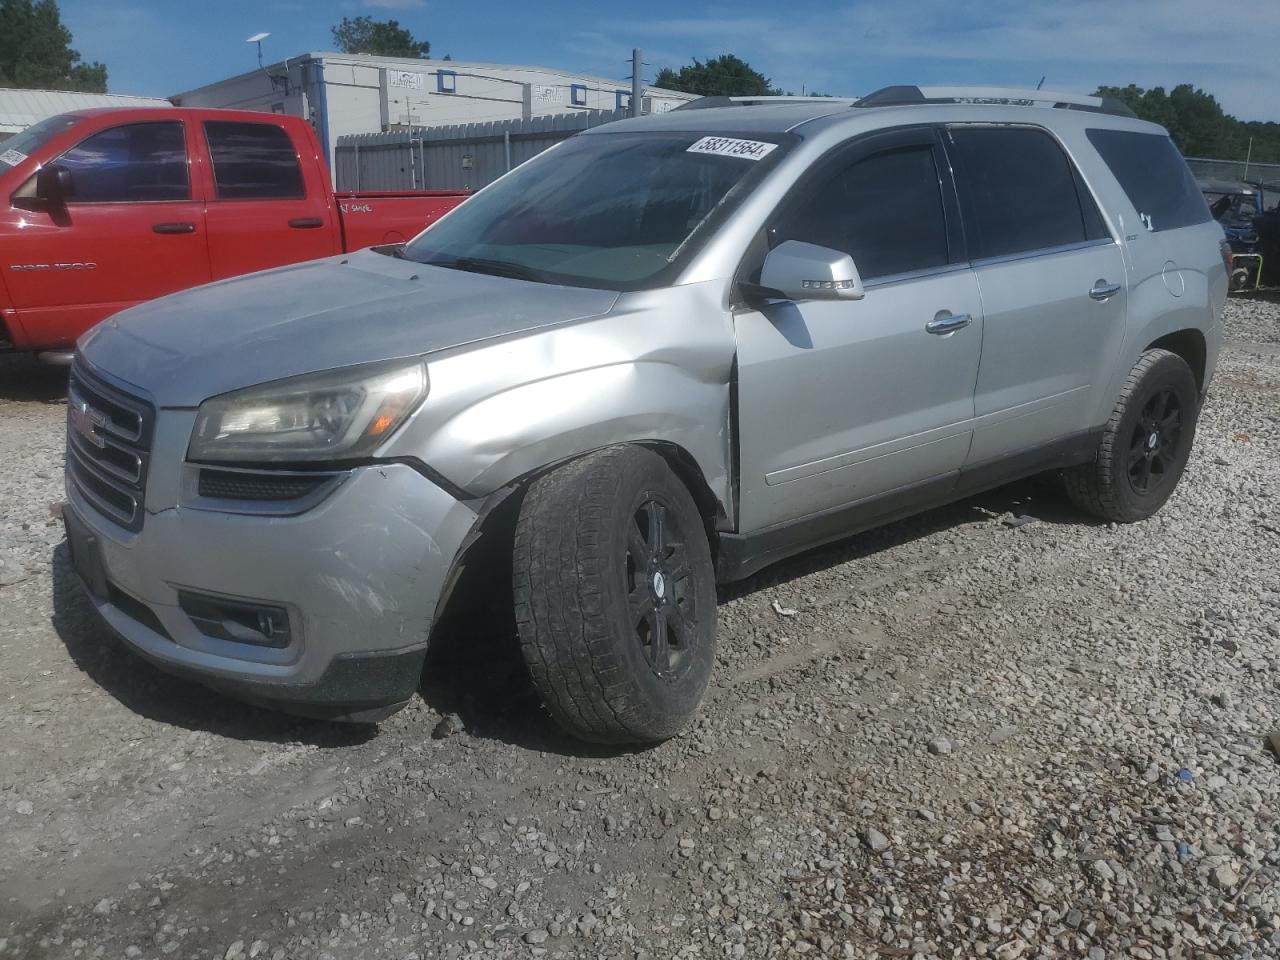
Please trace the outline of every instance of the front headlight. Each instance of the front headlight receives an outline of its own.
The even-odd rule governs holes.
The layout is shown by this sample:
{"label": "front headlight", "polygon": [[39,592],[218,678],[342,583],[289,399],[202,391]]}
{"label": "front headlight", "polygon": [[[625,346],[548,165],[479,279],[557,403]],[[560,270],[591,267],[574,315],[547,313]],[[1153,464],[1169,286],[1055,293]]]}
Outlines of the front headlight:
{"label": "front headlight", "polygon": [[420,359],[368,364],[280,380],[214,397],[200,405],[188,452],[188,460],[204,462],[271,463],[347,460],[368,455],[389,437],[419,405],[428,392],[427,370]]}

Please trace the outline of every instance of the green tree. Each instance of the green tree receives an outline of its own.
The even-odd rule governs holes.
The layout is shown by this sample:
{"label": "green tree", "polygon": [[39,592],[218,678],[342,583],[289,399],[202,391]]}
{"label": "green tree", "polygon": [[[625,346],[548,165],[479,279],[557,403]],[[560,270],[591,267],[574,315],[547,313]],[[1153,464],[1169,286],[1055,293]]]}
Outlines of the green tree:
{"label": "green tree", "polygon": [[697,59],[675,71],[665,67],[655,77],[655,85],[662,88],[709,96],[761,96],[778,95],[780,91],[772,86],[771,80],[752,68],[744,61],[732,54],[724,54],[704,62]]}
{"label": "green tree", "polygon": [[1144,89],[1133,84],[1123,87],[1100,86],[1095,95],[1112,96],[1122,101],[1140,117],[1164,126],[1182,153],[1187,156],[1215,159],[1243,160],[1250,151],[1249,142],[1253,141],[1251,158],[1255,162],[1280,163],[1280,123],[1243,122],[1226,113],[1213,95],[1188,83],[1178,85],[1168,92],[1162,87]]}
{"label": "green tree", "polygon": [[72,34],[62,23],[57,3],[53,0],[0,0],[0,87],[70,90],[103,93],[107,88],[107,68],[101,63],[82,63],[78,52],[71,48]]}
{"label": "green tree", "polygon": [[371,54],[390,57],[425,58],[429,56],[430,42],[416,40],[408,29],[403,27],[394,19],[379,21],[363,15],[354,17],[344,17],[339,25],[330,28],[334,41],[340,51],[349,54]]}

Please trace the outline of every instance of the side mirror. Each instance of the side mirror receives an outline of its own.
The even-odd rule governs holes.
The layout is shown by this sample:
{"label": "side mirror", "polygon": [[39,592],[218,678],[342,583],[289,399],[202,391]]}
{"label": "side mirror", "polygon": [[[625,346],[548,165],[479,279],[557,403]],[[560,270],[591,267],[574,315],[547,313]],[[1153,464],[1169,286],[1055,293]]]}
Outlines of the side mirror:
{"label": "side mirror", "polygon": [[37,174],[36,185],[36,198],[51,207],[62,207],[67,199],[74,196],[75,190],[71,172],[65,167],[59,164],[52,164],[42,168]]}
{"label": "side mirror", "polygon": [[769,252],[762,267],[759,286],[766,295],[799,301],[808,300],[861,300],[865,293],[857,268],[849,255],[833,249],[792,239],[783,243]]}

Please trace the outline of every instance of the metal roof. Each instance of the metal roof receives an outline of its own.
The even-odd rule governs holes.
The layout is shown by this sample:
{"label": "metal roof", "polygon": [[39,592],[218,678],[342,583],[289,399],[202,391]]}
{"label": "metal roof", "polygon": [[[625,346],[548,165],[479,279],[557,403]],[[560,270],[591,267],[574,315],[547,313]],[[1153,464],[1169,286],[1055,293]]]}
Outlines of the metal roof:
{"label": "metal roof", "polygon": [[66,91],[0,88],[0,133],[15,133],[45,118],[63,113],[89,108],[139,106],[171,106],[168,100],[157,98],[85,93]]}

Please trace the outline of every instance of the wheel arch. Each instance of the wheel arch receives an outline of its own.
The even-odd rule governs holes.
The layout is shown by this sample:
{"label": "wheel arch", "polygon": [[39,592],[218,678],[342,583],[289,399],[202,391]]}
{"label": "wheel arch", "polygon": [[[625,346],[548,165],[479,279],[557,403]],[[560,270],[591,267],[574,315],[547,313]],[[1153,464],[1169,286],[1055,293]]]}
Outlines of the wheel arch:
{"label": "wheel arch", "polygon": [[1181,357],[1191,369],[1196,381],[1198,389],[1203,392],[1205,385],[1205,378],[1208,352],[1206,338],[1201,330],[1194,328],[1186,328],[1162,336],[1150,343],[1143,349],[1143,353],[1153,349],[1165,349]]}
{"label": "wheel arch", "polygon": [[[457,594],[465,593],[468,583],[476,579],[475,568],[505,564],[509,559],[509,549],[521,503],[528,488],[535,480],[571,462],[611,447],[633,445],[649,449],[661,456],[671,471],[690,493],[702,517],[713,561],[718,561],[719,550],[718,525],[726,517],[724,505],[714,491],[693,454],[678,444],[667,440],[640,439],[621,443],[604,444],[529,470],[484,499],[472,530],[457,552],[438,600],[433,626],[458,599]],[[482,574],[479,579],[488,581]]]}

